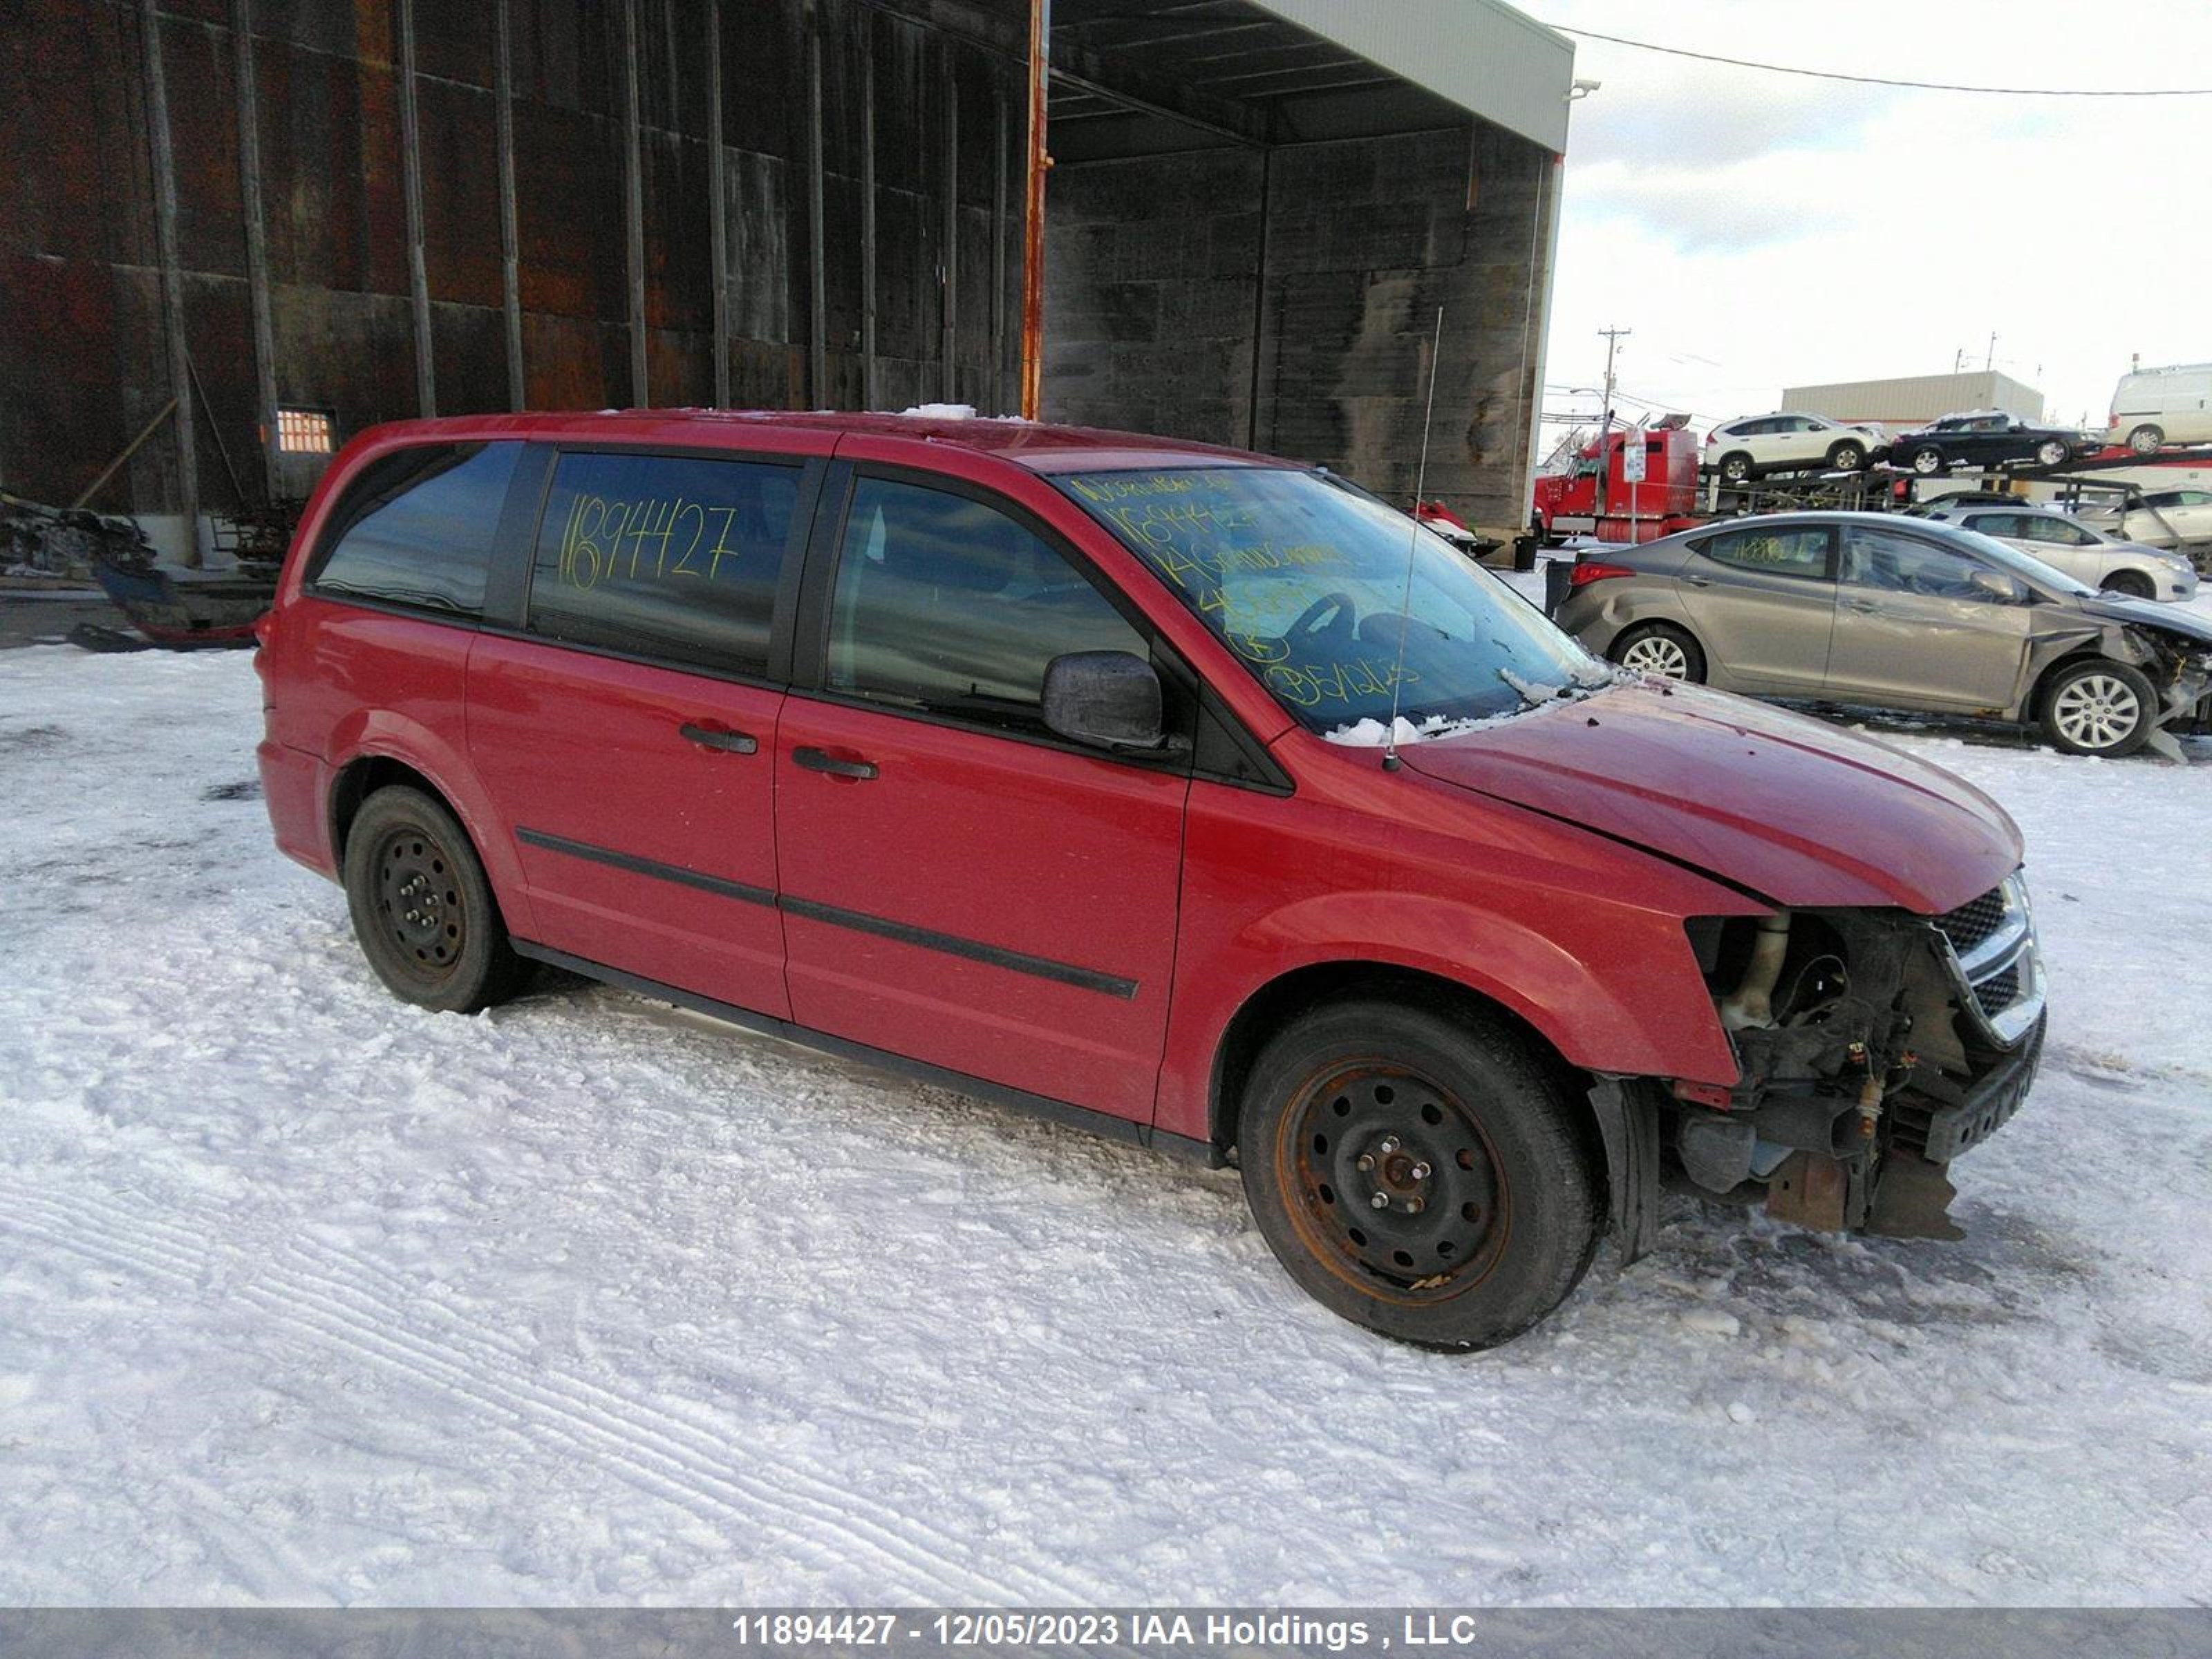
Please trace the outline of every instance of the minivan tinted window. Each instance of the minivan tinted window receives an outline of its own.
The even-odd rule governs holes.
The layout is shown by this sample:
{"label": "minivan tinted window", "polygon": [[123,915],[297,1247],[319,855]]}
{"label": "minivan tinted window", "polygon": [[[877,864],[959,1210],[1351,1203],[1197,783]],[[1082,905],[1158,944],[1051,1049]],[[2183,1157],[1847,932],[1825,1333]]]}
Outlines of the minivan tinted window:
{"label": "minivan tinted window", "polygon": [[988,725],[1041,730],[1041,688],[1048,663],[1062,653],[1092,650],[1149,653],[1146,639],[1062,555],[1003,513],[970,497],[890,479],[864,477],[857,482],[847,518],[833,599],[827,678],[830,688],[969,718]]}
{"label": "minivan tinted window", "polygon": [[631,453],[569,453],[557,461],[535,550],[526,627],[547,638],[756,678],[766,672],[775,597],[790,538],[801,475],[796,465]]}
{"label": "minivan tinted window", "polygon": [[481,617],[489,561],[520,443],[499,442],[462,446],[436,445],[406,448],[371,465],[349,492],[332,523],[336,539],[312,579],[312,590],[325,597],[365,599],[474,618]]}

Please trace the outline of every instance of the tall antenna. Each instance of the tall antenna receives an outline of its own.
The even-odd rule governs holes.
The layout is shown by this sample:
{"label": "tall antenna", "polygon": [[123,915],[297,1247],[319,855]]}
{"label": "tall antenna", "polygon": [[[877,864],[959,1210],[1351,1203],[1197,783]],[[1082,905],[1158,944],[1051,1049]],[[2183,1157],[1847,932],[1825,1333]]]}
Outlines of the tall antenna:
{"label": "tall antenna", "polygon": [[1601,461],[1596,483],[1598,508],[1601,516],[1612,507],[1607,489],[1610,473],[1607,460],[1615,392],[1614,361],[1619,339],[1632,335],[1632,330],[1612,325],[1597,332],[1607,340],[1607,353],[1603,395],[1603,405],[1597,453]]}
{"label": "tall antenna", "polygon": [[1421,527],[1418,515],[1425,494],[1425,465],[1432,421],[1437,370],[1439,366],[1443,307],[1439,305],[1433,334],[1430,377],[1421,447],[1417,471],[1417,487],[1409,535],[1405,580],[1401,597],[1401,625],[1392,683],[1392,699],[1382,763],[1385,770],[1397,770],[1401,763],[1396,752],[1395,732],[1399,714],[1407,635],[1410,628],[1410,593]]}

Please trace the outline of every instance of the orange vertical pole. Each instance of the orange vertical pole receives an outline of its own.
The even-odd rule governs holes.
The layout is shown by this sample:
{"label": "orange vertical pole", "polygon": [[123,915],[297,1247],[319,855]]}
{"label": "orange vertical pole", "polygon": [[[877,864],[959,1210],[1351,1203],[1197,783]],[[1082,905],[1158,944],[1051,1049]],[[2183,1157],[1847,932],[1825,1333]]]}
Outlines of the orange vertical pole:
{"label": "orange vertical pole", "polygon": [[1051,164],[1046,145],[1050,0],[1030,0],[1027,173],[1025,208],[1020,413],[1031,421],[1040,416],[1043,311],[1045,175]]}

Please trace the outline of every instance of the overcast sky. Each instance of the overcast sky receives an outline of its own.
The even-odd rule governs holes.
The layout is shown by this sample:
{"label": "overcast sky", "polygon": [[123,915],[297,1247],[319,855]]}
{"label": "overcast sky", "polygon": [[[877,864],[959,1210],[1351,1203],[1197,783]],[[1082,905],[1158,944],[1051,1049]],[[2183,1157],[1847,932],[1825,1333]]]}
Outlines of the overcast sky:
{"label": "overcast sky", "polygon": [[[2136,352],[2145,365],[2212,360],[2212,99],[2001,98],[1852,85],[1719,66],[1577,38],[1576,73],[1603,85],[1573,107],[1548,358],[1547,410],[1595,411],[1599,399],[1567,390],[1601,384],[1607,325],[1629,327],[1616,368],[1622,391],[1659,408],[1690,410],[1700,422],[1774,409],[1784,386],[1949,372],[1960,350],[1978,369],[1996,332],[1995,367],[2043,391],[2053,418],[2103,422],[2113,385]],[[2212,86],[2212,0],[1925,0],[1870,6],[1771,0],[1516,0],[1541,21],[1729,56],[1863,75],[2003,86],[2098,88]]]}

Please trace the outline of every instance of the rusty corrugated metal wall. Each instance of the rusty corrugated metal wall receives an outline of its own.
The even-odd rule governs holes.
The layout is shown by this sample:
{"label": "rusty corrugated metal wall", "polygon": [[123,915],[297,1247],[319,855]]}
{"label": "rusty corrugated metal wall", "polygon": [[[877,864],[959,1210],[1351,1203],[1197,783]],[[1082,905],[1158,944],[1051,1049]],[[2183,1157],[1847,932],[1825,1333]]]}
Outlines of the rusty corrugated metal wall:
{"label": "rusty corrugated metal wall", "polygon": [[[380,420],[512,408],[516,378],[526,408],[716,402],[716,222],[721,226],[726,402],[736,406],[889,407],[946,397],[999,410],[1014,392],[1007,277],[994,220],[1013,155],[998,110],[1021,94],[1018,59],[866,0],[9,0],[0,23],[0,483],[40,500],[71,500],[173,397],[149,67],[160,76],[173,161],[175,263],[191,369],[198,499],[217,509],[263,488],[262,372],[280,404],[334,410],[341,439]],[[177,511],[187,497],[173,422],[106,485],[94,505],[143,512]],[[499,53],[503,16],[511,73],[513,306],[505,262]],[[267,367],[257,364],[255,287],[266,293]],[[319,467],[286,463],[278,493],[298,493]],[[811,210],[817,83],[822,210]],[[258,271],[247,210],[258,192],[263,227]],[[712,154],[709,111],[720,94],[721,156]],[[258,181],[240,132],[258,139]],[[410,231],[420,218],[419,280]]]}

